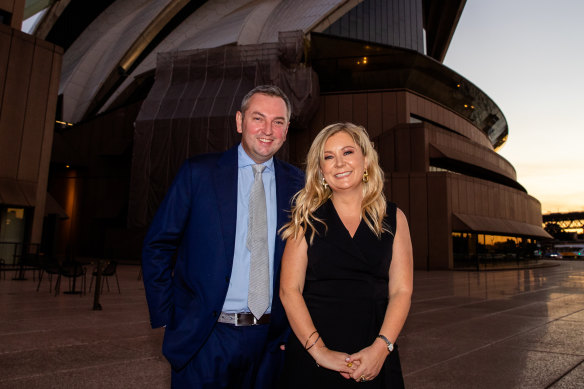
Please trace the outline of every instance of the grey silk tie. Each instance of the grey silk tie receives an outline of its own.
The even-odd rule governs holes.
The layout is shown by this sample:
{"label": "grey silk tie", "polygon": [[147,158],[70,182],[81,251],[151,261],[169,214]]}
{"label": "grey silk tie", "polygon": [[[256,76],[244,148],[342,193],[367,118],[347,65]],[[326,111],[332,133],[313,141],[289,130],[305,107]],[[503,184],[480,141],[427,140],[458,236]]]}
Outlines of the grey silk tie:
{"label": "grey silk tie", "polygon": [[248,306],[253,315],[258,319],[262,316],[269,306],[269,262],[266,201],[265,192],[262,180],[262,173],[266,166],[257,164],[252,166],[254,174],[254,180],[250,195],[247,246],[251,253],[248,296]]}

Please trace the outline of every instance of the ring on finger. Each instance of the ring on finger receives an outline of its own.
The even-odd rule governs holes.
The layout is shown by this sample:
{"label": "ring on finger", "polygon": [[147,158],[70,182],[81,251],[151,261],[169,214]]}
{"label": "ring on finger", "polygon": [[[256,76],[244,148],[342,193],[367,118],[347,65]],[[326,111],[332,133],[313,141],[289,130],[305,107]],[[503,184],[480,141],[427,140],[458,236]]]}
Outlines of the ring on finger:
{"label": "ring on finger", "polygon": [[351,368],[353,365],[353,363],[352,362],[348,362],[347,365],[347,367]]}
{"label": "ring on finger", "polygon": [[361,375],[360,378],[360,382],[364,382],[367,381],[367,380],[364,375]]}

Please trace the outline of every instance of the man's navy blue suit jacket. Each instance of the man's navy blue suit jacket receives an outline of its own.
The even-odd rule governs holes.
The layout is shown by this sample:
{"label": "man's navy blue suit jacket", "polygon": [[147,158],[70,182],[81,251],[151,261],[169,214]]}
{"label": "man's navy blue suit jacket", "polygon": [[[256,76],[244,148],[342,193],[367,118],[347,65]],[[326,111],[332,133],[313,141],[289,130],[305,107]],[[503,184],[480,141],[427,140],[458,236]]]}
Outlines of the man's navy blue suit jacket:
{"label": "man's navy blue suit jacket", "polygon": [[[185,366],[202,346],[216,323],[225,300],[232,269],[236,224],[238,162],[236,146],[223,153],[202,155],[191,158],[183,164],[155,215],[144,243],[142,257],[144,281],[152,327],[166,326],[162,351],[173,367],[178,370]],[[304,186],[304,175],[299,169],[274,158],[277,199],[277,230],[288,221],[292,196]],[[280,264],[285,242],[276,236],[274,259],[274,293],[266,354],[279,352],[279,344],[284,342],[290,330],[278,293]],[[259,369],[278,369],[278,365]],[[173,258],[176,251],[176,263],[173,268]]]}

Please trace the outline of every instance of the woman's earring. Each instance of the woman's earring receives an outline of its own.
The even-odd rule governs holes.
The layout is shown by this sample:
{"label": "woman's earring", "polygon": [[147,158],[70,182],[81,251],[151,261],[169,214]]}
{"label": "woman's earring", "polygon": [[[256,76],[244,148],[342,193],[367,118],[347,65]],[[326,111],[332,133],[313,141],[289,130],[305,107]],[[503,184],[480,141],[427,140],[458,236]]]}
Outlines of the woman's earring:
{"label": "woman's earring", "polygon": [[324,189],[327,189],[328,188],[328,184],[325,179],[323,175],[321,183]]}
{"label": "woman's earring", "polygon": [[369,179],[368,173],[366,168],[365,171],[364,171],[362,180],[365,184],[366,183],[370,180]]}

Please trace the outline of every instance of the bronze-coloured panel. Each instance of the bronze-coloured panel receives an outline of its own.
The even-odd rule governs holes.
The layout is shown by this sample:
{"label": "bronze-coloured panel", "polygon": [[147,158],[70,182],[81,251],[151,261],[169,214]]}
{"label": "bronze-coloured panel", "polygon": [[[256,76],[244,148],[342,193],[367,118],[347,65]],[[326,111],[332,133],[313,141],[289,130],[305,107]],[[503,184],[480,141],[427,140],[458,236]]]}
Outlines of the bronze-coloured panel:
{"label": "bronze-coloured panel", "polygon": [[368,125],[367,130],[371,138],[374,138],[378,136],[382,133],[382,100],[381,93],[367,93],[367,123]]}
{"label": "bronze-coloured panel", "polygon": [[373,140],[379,155],[379,161],[380,165],[384,171],[388,174],[395,171],[395,135],[394,131],[386,131],[379,137]]}
{"label": "bronze-coloured panel", "polygon": [[428,171],[429,165],[428,144],[426,138],[426,130],[424,124],[414,124],[410,125],[410,146],[411,154],[410,171],[415,172],[423,173]]}
{"label": "bronze-coloured panel", "polygon": [[330,95],[325,97],[324,104],[325,102],[325,126],[330,124],[335,123],[340,121],[339,114],[339,95]]}
{"label": "bronze-coloured panel", "polygon": [[344,122],[353,122],[353,100],[352,95],[342,94],[344,95],[339,95],[339,121]]}
{"label": "bronze-coloured panel", "polygon": [[25,0],[13,0],[12,18],[11,23],[11,27],[15,29],[20,30],[22,29],[22,25],[24,18],[24,12]]}
{"label": "bronze-coloured panel", "polygon": [[452,194],[458,196],[458,200],[459,208],[460,212],[468,213],[469,211],[468,202],[466,192],[467,194],[468,181],[466,178],[462,177],[456,181],[458,181],[458,193]]}
{"label": "bronze-coloured panel", "polygon": [[42,238],[43,222],[47,198],[43,195],[47,192],[49,169],[53,140],[53,135],[56,111],[59,81],[62,57],[62,49],[54,45],[50,65],[50,73],[47,98],[45,111],[44,126],[41,149],[40,153],[36,204],[35,212],[33,218],[33,225],[31,231],[31,242],[36,243],[40,243]]}
{"label": "bronze-coloured panel", "polygon": [[471,214],[475,214],[476,212],[475,193],[475,187],[473,178],[467,177],[465,181],[467,182],[465,193],[466,197],[467,212]]}
{"label": "bronze-coloured panel", "polygon": [[[51,98],[56,99],[56,95],[49,96],[49,86],[51,78],[53,51],[43,47],[36,45],[32,61],[32,67],[29,80],[30,80],[28,98],[26,103],[26,107],[22,138],[21,156],[18,171],[18,179],[28,181],[37,181],[39,174],[42,144],[45,128],[47,101]],[[47,164],[44,168],[49,169]]]}
{"label": "bronze-coloured panel", "polygon": [[409,191],[410,187],[409,182],[409,175],[406,173],[394,173],[389,176],[390,194],[389,199],[397,204],[402,210],[407,217],[409,217],[410,211],[410,195]]}
{"label": "bronze-coloured panel", "polygon": [[6,75],[4,94],[2,98],[2,111],[0,117],[0,150],[4,150],[0,155],[0,177],[16,178],[18,174],[22,136],[30,79],[31,66],[34,49],[34,41],[32,37],[18,31],[13,31]]}
{"label": "bronze-coloured panel", "polygon": [[383,128],[382,128],[384,132],[394,127],[398,123],[397,118],[397,98],[395,92],[382,92],[382,112]]}
{"label": "bronze-coloured panel", "polygon": [[428,196],[428,191],[426,177],[425,173],[420,174],[412,173],[410,176],[410,212],[408,221],[410,229],[412,244],[414,248],[414,260],[417,268],[425,267],[429,268],[430,264],[426,262],[429,260],[428,239],[428,212],[427,208]]}
{"label": "bronze-coloured panel", "polygon": [[428,198],[428,225],[429,237],[428,241],[429,259],[433,269],[448,269],[452,268],[452,251],[450,207],[448,200],[450,194],[446,178],[448,173],[430,173],[427,177],[427,186],[429,195]]}
{"label": "bronze-coloured panel", "polygon": [[397,123],[409,123],[409,116],[410,112],[407,103],[407,93],[403,91],[398,91],[400,92],[396,92],[396,105]]}
{"label": "bronze-coloured panel", "polygon": [[[11,37],[12,36],[11,31],[7,26],[0,24],[0,97],[2,97],[4,93],[5,82],[7,75],[7,71],[8,61],[10,53]],[[0,104],[0,115],[2,110],[2,106]]]}
{"label": "bronze-coloured panel", "polygon": [[368,129],[367,106],[367,94],[353,94],[353,117],[354,123],[362,126]]}
{"label": "bronze-coloured panel", "polygon": [[459,197],[460,190],[459,188],[460,182],[458,179],[454,179],[453,175],[449,175],[448,178],[448,184],[450,188],[450,201],[452,212],[459,212],[460,210],[460,195]]}
{"label": "bronze-coloured panel", "polygon": [[410,129],[406,126],[400,126],[395,129],[395,137],[396,141],[395,145],[396,163],[396,172],[408,172],[411,170],[410,167],[412,156],[410,141]]}

